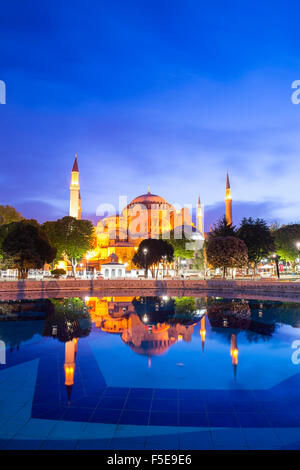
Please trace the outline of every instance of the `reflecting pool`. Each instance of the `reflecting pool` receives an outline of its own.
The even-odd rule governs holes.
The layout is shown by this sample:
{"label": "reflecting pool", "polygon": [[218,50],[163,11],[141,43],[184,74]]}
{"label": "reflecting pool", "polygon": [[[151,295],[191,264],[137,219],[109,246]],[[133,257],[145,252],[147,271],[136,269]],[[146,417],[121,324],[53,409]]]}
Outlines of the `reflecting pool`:
{"label": "reflecting pool", "polygon": [[300,383],[300,303],[212,297],[174,297],[170,295],[155,296],[59,298],[5,301],[0,301],[0,449],[283,449],[300,448],[300,404],[298,399]]}

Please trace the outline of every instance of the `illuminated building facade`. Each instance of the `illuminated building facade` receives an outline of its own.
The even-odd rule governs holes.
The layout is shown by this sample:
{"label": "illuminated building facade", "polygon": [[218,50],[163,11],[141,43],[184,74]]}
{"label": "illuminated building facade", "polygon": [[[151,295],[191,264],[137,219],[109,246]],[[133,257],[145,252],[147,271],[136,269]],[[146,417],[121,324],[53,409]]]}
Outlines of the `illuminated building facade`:
{"label": "illuminated building facade", "polygon": [[233,222],[232,215],[232,201],[231,190],[230,185],[228,172],[227,171],[226,186],[225,206],[226,213],[225,211],[226,217],[227,225],[232,225],[232,220]]}
{"label": "illuminated building facade", "polygon": [[[194,224],[188,208],[177,209],[160,196],[151,193],[148,187],[148,192],[135,198],[117,215],[112,215],[99,220],[95,228],[95,238],[94,249],[86,257],[89,267],[100,269],[100,265],[110,262],[119,262],[130,269],[132,258],[141,241],[147,238],[157,238],[162,235],[168,240],[170,232],[184,231],[186,235],[194,240],[204,241],[204,229],[203,210],[199,196],[196,216],[198,228]],[[71,174],[70,197],[70,206],[69,215],[78,219],[81,219],[81,201],[78,163],[76,154]],[[232,199],[228,173],[227,172],[225,205],[226,211],[226,219],[228,224],[232,224]]]}

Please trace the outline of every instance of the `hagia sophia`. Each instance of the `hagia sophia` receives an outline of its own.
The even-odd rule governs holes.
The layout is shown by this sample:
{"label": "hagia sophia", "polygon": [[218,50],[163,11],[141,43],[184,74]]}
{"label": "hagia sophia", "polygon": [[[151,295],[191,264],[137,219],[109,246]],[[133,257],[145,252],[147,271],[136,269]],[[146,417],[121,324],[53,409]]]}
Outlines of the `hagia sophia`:
{"label": "hagia sophia", "polygon": [[[203,222],[203,210],[199,196],[196,216],[197,226],[193,223],[188,207],[177,210],[162,197],[151,193],[148,187],[148,192],[133,199],[118,215],[108,216],[98,221],[95,230],[94,248],[85,256],[89,267],[99,270],[101,265],[111,263],[126,266],[126,271],[131,268],[131,260],[141,241],[146,238],[157,238],[161,235],[167,239],[172,231],[180,230],[193,240],[204,240],[205,236]],[[76,154],[71,174],[70,195],[69,215],[81,220],[81,196],[79,178],[79,170],[77,156]],[[232,199],[228,173],[227,172],[225,204],[226,218],[228,224],[232,224]]]}

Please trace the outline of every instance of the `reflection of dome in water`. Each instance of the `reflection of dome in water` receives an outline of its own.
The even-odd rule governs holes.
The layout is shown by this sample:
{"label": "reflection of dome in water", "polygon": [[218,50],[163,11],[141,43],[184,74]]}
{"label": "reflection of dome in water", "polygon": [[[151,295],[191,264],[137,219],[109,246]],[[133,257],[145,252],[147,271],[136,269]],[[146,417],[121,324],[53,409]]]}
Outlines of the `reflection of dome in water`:
{"label": "reflection of dome in water", "polygon": [[130,348],[135,352],[140,355],[149,356],[158,356],[164,354],[175,341],[175,337],[167,340],[158,340],[142,341],[140,345],[141,346],[137,346],[132,343],[129,343]]}
{"label": "reflection of dome in water", "polygon": [[127,208],[129,208],[135,205],[142,204],[148,208],[151,208],[152,203],[153,204],[157,204],[160,206],[165,205],[164,209],[174,210],[173,206],[168,203],[165,199],[157,195],[151,194],[149,191],[147,194],[141,195],[135,198],[128,204]]}

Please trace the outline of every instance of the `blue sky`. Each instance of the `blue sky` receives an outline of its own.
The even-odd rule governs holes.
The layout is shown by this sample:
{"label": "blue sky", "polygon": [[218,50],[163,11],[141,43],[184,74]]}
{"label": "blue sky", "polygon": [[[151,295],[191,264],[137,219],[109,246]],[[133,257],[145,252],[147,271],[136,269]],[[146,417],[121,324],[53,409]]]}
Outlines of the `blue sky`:
{"label": "blue sky", "polygon": [[12,0],[1,4],[0,29],[0,79],[6,81],[7,105],[0,105],[1,152],[0,203],[13,205],[27,217],[34,217],[41,221],[54,219],[68,213],[68,189],[74,153],[78,153],[83,214],[92,217],[100,203],[117,203],[119,195],[127,195],[129,200],[146,192],[149,184],[153,193],[163,196],[171,203],[191,204],[196,202],[199,192],[206,209],[205,229],[224,212],[225,170],[229,169],[234,203],[233,210],[234,222],[238,223],[241,216],[257,216],[282,223],[299,221],[300,193],[300,106],[291,103],[291,83],[300,78],[299,31],[299,7],[293,2],[224,1],[204,2],[197,0],[101,1],[24,1]]}

